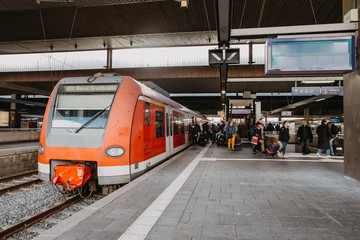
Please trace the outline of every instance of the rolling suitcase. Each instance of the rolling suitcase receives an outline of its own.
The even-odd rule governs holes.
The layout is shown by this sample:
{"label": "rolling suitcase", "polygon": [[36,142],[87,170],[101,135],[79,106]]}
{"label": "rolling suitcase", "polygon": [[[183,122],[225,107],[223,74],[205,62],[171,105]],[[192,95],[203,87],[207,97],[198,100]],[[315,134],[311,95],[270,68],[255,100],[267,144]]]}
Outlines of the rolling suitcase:
{"label": "rolling suitcase", "polygon": [[275,156],[280,147],[280,145],[276,143],[272,143],[266,148],[265,153],[265,154],[268,158],[268,156]]}
{"label": "rolling suitcase", "polygon": [[237,150],[241,150],[241,143],[242,145],[241,140],[240,136],[236,136],[235,139],[234,149]]}

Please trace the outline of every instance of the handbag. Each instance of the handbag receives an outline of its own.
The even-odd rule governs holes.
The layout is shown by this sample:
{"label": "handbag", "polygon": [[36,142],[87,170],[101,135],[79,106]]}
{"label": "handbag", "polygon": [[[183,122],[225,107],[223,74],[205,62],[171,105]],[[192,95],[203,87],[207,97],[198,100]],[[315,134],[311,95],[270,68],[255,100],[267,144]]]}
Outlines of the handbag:
{"label": "handbag", "polygon": [[259,138],[255,136],[253,136],[251,142],[252,144],[257,145],[259,140]]}

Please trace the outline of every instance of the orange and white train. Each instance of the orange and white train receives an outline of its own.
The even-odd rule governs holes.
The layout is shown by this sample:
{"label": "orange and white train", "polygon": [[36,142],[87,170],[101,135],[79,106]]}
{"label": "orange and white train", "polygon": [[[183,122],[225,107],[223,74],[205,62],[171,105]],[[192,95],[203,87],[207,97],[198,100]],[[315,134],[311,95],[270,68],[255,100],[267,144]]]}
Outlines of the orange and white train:
{"label": "orange and white train", "polygon": [[92,186],[109,187],[127,183],[143,173],[148,169],[182,150],[191,144],[191,137],[188,131],[189,125],[195,121],[201,121],[202,116],[131,78],[112,74],[98,74],[91,77],[81,77],[65,78],[59,81],[50,96],[44,117],[39,144],[38,167],[40,178],[63,186],[67,190],[73,189],[83,185],[88,179]]}

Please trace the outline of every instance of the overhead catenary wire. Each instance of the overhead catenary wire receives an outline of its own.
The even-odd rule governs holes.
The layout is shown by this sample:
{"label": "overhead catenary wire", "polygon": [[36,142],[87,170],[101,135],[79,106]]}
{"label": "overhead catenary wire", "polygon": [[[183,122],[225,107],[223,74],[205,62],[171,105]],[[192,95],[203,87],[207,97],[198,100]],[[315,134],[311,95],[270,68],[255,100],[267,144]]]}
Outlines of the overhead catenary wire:
{"label": "overhead catenary wire", "polygon": [[313,5],[312,0],[309,0],[310,2],[311,7],[314,19],[316,25],[317,23],[318,25],[317,21],[314,9]]}

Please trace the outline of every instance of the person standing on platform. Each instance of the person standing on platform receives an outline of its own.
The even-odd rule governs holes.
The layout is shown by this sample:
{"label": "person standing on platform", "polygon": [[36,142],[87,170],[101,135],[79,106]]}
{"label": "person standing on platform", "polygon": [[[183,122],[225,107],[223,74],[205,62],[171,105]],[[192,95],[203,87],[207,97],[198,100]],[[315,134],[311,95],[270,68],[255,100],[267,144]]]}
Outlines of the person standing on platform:
{"label": "person standing on platform", "polygon": [[307,121],[304,120],[302,123],[302,126],[299,127],[297,134],[298,140],[301,142],[302,146],[302,154],[305,155],[310,153],[309,146],[309,142],[313,140],[313,137],[311,129],[307,124]]}
{"label": "person standing on platform", "polygon": [[286,148],[288,143],[290,139],[289,130],[289,122],[287,121],[285,121],[279,132],[279,142],[280,140],[283,146],[280,152],[282,153],[284,158],[289,158],[285,155],[286,151]]}
{"label": "person standing on platform", "polygon": [[267,127],[267,131],[272,132],[275,130],[275,129],[271,122],[270,121]]}
{"label": "person standing on platform", "polygon": [[264,152],[265,150],[265,127],[263,122],[264,118],[262,115],[260,118],[253,127],[253,136],[254,136],[258,138],[258,143],[254,146],[253,150],[253,154],[256,155],[258,150],[259,151]]}
{"label": "person standing on platform", "polygon": [[208,122],[205,122],[202,126],[204,137],[205,135],[206,139],[209,139],[209,127]]}
{"label": "person standing on platform", "polygon": [[317,156],[321,157],[321,151],[324,149],[326,153],[326,156],[329,157],[330,155],[330,147],[331,133],[330,129],[327,124],[328,124],[328,120],[327,119],[323,119],[321,125],[317,127],[316,133],[318,134],[318,147]]}
{"label": "person standing on platform", "polygon": [[327,120],[329,121],[328,125],[330,129],[331,134],[332,136],[329,142],[330,142],[330,155],[332,156],[336,155],[335,154],[333,146],[334,140],[336,139],[339,132],[339,128],[333,123],[330,122],[330,119]]}
{"label": "person standing on platform", "polygon": [[228,147],[229,151],[230,149],[234,150],[235,140],[237,129],[235,125],[234,126],[233,121],[229,121],[229,123],[226,128],[226,135],[228,139]]}

